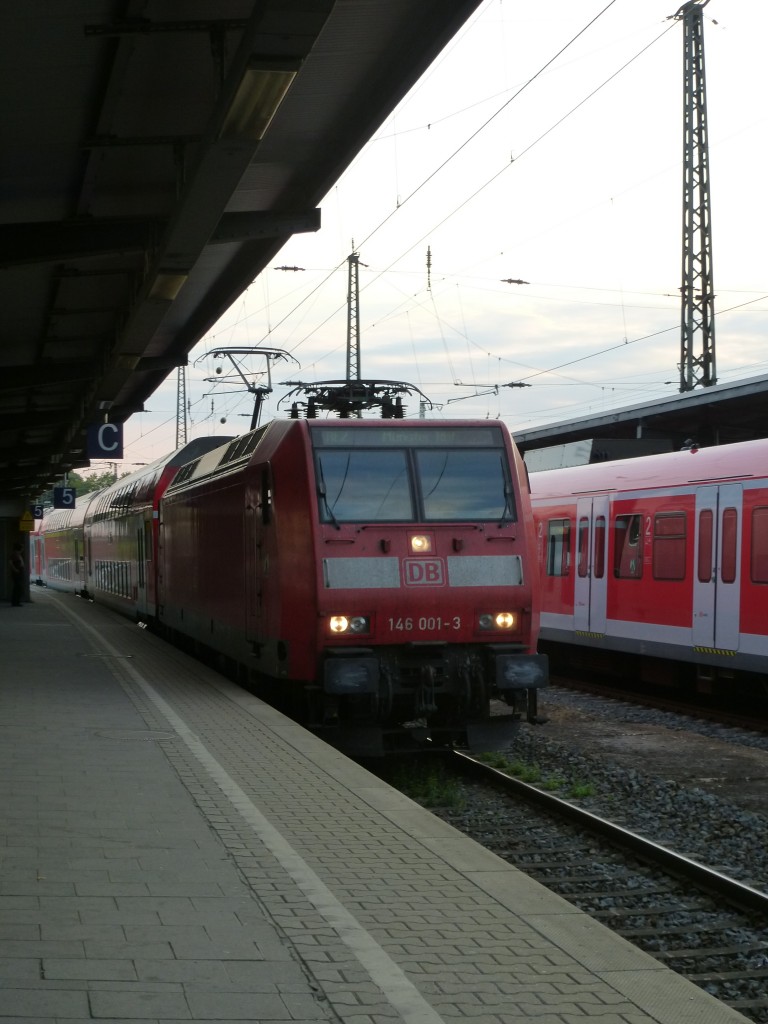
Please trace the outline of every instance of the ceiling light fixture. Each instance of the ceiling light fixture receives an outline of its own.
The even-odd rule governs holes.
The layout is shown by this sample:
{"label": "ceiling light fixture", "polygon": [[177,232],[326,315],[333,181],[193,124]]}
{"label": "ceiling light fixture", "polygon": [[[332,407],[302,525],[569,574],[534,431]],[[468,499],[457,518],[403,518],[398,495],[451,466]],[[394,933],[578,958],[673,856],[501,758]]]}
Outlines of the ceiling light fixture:
{"label": "ceiling light fixture", "polygon": [[226,140],[238,140],[256,142],[262,139],[297,74],[296,62],[290,63],[282,61],[255,59],[248,64],[223,122],[219,138]]}
{"label": "ceiling light fixture", "polygon": [[153,299],[159,299],[167,301],[174,301],[188,279],[188,274],[184,272],[170,271],[160,271],[157,274],[149,292],[149,297]]}

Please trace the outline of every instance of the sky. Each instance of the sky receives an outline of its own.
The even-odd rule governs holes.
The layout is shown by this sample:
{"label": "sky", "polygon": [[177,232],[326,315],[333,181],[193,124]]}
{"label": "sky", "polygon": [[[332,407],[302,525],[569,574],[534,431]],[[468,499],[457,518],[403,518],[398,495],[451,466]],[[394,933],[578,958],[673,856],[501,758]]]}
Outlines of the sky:
{"label": "sky", "polygon": [[[545,4],[508,0],[486,0],[378,131],[321,203],[322,227],[316,234],[296,235],[192,352],[187,373],[188,437],[238,434],[249,429],[252,401],[209,354],[218,347],[263,345],[291,354],[272,366],[273,393],[267,400],[261,422],[285,414],[286,380],[312,382],[346,377],[348,255],[359,252],[360,377],[409,381],[430,399],[429,419],[501,418],[514,433],[679,393],[683,122],[683,29],[673,0],[550,0]],[[764,198],[768,143],[763,44],[768,35],[768,5],[762,0],[711,0],[703,10],[708,117],[718,384],[768,373],[768,270],[764,250],[768,212]],[[177,377],[175,372],[125,427],[124,473],[175,448]],[[241,366],[254,382],[263,383],[264,359],[248,358]],[[417,401],[410,401],[408,415],[419,415]]]}

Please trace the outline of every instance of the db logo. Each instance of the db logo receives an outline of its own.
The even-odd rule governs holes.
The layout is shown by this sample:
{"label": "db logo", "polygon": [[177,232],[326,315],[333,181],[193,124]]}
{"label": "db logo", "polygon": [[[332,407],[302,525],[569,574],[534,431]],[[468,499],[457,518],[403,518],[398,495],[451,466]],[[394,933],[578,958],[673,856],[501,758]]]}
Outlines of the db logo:
{"label": "db logo", "polygon": [[430,585],[442,585],[444,581],[443,563],[441,559],[405,559],[403,563],[404,573],[404,581],[407,586]]}

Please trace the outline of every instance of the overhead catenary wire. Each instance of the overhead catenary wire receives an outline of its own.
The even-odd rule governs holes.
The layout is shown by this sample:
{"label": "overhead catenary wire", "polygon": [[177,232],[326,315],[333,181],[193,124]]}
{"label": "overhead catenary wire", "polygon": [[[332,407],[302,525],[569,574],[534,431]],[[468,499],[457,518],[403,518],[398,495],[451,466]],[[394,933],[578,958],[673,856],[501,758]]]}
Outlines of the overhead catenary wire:
{"label": "overhead catenary wire", "polygon": [[[436,304],[442,316],[443,321],[454,319],[455,325],[449,329],[447,326],[441,329],[442,333],[447,337],[447,343],[449,344],[451,353],[456,361],[456,367],[460,368],[460,363],[464,363],[460,371],[466,381],[472,379],[468,370],[469,363],[465,363],[463,358],[459,356],[458,349],[459,347],[451,336],[451,332],[458,327],[460,336],[466,341],[464,343],[468,353],[470,348],[482,352],[484,356],[490,356],[488,349],[497,349],[505,354],[502,358],[506,361],[506,353],[514,354],[514,349],[507,345],[506,342],[500,343],[502,338],[498,335],[498,342],[493,336],[488,335],[484,340],[475,319],[474,314],[468,314],[466,319],[471,324],[470,329],[474,329],[476,333],[476,337],[471,339],[467,338],[468,331],[466,321],[462,322],[464,317],[458,315],[455,310],[454,304],[448,304],[444,297],[444,291],[437,283],[440,276],[440,271],[445,269],[439,267],[436,259],[435,271],[432,282],[436,297]],[[300,324],[297,325],[299,318],[294,317],[293,321],[289,312],[287,319],[283,322],[283,314],[287,308],[285,297],[281,296],[279,306],[275,306],[272,311],[278,308],[278,315],[277,319],[281,320],[283,326],[279,326],[274,322],[275,318],[271,316],[272,323],[269,324],[270,333],[277,331],[282,332],[288,325],[290,329],[289,333],[293,335],[290,346],[299,355],[303,346],[305,356],[309,355],[308,349],[312,348],[311,365],[317,368],[321,377],[323,368],[322,362],[325,357],[316,355],[317,350],[324,347],[316,342],[318,334],[324,338],[329,334],[335,333],[335,325],[333,332],[327,330],[327,324],[332,318],[333,314],[329,317],[321,317],[323,325],[325,325],[326,329],[320,324],[316,329],[313,322],[315,319],[314,312],[310,313],[309,317],[305,318],[305,326],[310,329],[308,333],[302,329]],[[622,331],[617,318],[616,324],[615,339],[618,343],[622,337],[627,337],[635,342],[632,335],[639,336],[642,332],[642,337],[637,337],[637,341],[642,344],[657,336],[654,332],[642,331],[642,326],[654,326],[652,327],[664,326],[664,317],[660,325],[658,316],[652,319],[651,324],[643,325],[641,321],[636,321],[634,317],[630,315],[631,322]],[[562,381],[571,378],[567,378],[567,371],[558,377],[558,372],[555,367],[564,364],[555,359],[551,359],[552,365],[548,371],[542,368],[530,368],[531,373],[538,373],[537,382],[538,386],[542,387],[547,386],[558,386],[562,388]],[[526,289],[526,299],[530,295],[536,293],[535,297],[552,302],[559,302],[566,301],[562,297],[550,294],[542,287]],[[557,347],[561,342],[564,350],[567,344],[566,332],[562,332],[559,336],[554,336],[553,348],[542,349],[542,354],[548,353],[547,358],[548,358],[557,351]],[[538,283],[541,280],[553,280],[555,281],[570,280],[567,271],[563,274],[562,269],[559,273],[550,275],[548,279],[546,273],[537,272],[534,281]],[[517,263],[508,267],[504,267],[501,273],[490,275],[498,278],[504,276],[504,271],[508,271],[514,274],[528,270],[533,271],[533,267],[529,268]],[[551,317],[547,310],[542,310],[541,313],[536,312],[533,316],[540,316],[548,323],[559,320],[563,321],[563,317],[556,308]],[[474,296],[469,288],[462,281],[461,288],[466,302],[482,302],[482,295]],[[581,342],[583,347],[586,338],[588,344],[590,340],[594,344],[598,337],[603,341],[605,340],[605,335],[601,329],[598,334],[589,335],[589,328],[585,328]],[[375,320],[377,325],[385,322],[389,315],[385,312],[381,312],[382,307],[386,308],[386,294],[384,303],[378,304]],[[340,262],[335,268],[330,270],[324,269],[321,274],[326,281],[334,274],[343,271],[344,265]],[[416,322],[418,318],[414,318],[412,334],[417,337],[424,336],[421,330],[421,325]],[[430,369],[425,359],[424,365],[420,368],[420,372],[423,377],[429,377],[430,373]],[[385,271],[386,278],[390,278],[394,274],[400,272],[399,268],[391,266]],[[412,300],[414,303],[411,314],[413,317],[413,309],[419,308],[426,309],[428,308],[427,304],[421,301]],[[573,319],[574,327],[578,327],[582,322],[579,316],[579,311],[575,310]],[[599,347],[596,347],[594,355],[599,356],[605,352],[605,346],[599,343]],[[580,302],[591,297],[585,295],[579,296],[575,293],[573,299],[567,301],[576,301]],[[405,117],[400,114],[396,126],[399,135]],[[430,324],[428,338],[433,339],[433,333],[437,344],[439,344],[439,339],[435,330],[434,333]],[[306,282],[302,282],[304,288],[294,290],[294,295],[303,296]],[[622,312],[629,311],[629,307],[626,303],[627,293],[625,293],[622,308]],[[405,308],[401,308],[401,315],[408,317],[408,311],[409,305],[406,301]],[[304,344],[305,340],[315,336],[315,343],[310,346]],[[620,187],[618,190],[611,190],[610,194],[616,196],[622,196],[622,191]],[[610,305],[610,296],[603,296],[603,301],[599,304]],[[588,144],[588,140],[585,140],[585,155],[588,155],[592,147]],[[342,302],[339,302],[337,313],[341,315],[344,307]],[[590,373],[586,374],[587,377],[596,375],[599,371],[597,364],[594,368],[595,373]],[[664,308],[665,303],[662,300],[654,304],[659,308]],[[749,320],[746,316],[742,316],[739,322],[749,324]],[[323,290],[321,286],[316,292],[315,298],[317,299],[322,293]],[[758,305],[765,305],[764,301],[760,303],[756,302],[749,309],[756,309]],[[574,383],[581,375],[580,371],[573,374]],[[570,208],[574,210],[578,217],[578,202]],[[316,270],[323,264],[323,260],[316,260]],[[524,234],[516,237],[515,241],[515,245],[519,244],[520,238],[524,238]],[[597,316],[594,320],[590,317],[593,323],[600,323],[599,319],[596,318],[602,315],[598,312]],[[304,309],[314,304],[312,298],[310,301],[304,305]],[[416,196],[412,201],[411,205],[416,204],[420,197]],[[375,335],[372,340],[372,350],[376,344],[376,336]],[[562,287],[580,287],[572,283]],[[475,364],[476,368],[480,366],[480,363],[476,357]],[[456,192],[454,191],[450,198],[456,200]],[[401,175],[400,184],[401,188],[405,179]],[[621,345],[614,346],[616,351],[620,351]],[[668,24],[663,27],[671,30],[672,26]],[[559,65],[555,70],[559,72],[563,70]],[[291,263],[295,261],[289,257],[286,262]],[[383,266],[385,261],[379,260],[379,266]],[[580,362],[578,366],[585,366],[587,362]],[[344,233],[345,237],[350,233],[349,228]],[[490,298],[489,303],[489,309],[494,300]],[[532,361],[538,361],[538,357],[534,355]],[[671,315],[669,321],[670,325],[674,319]],[[425,296],[421,295],[418,300],[424,300]],[[309,282],[313,287],[318,282]],[[337,351],[342,351],[342,346],[337,347]],[[589,386],[593,387],[598,386],[590,382]],[[396,230],[400,230],[399,222],[396,226]],[[373,279],[373,275],[370,275],[372,284],[374,283]],[[342,291],[340,288],[339,296],[341,299]],[[325,264],[326,268],[331,261],[330,260]],[[568,62],[561,62],[567,67]],[[365,288],[370,287],[365,281]],[[531,227],[536,230],[537,224]],[[363,232],[361,230],[358,235],[362,236]],[[663,291],[660,288],[656,295]],[[499,246],[499,248],[507,248],[507,246]],[[303,262],[300,258],[295,262]],[[642,307],[642,303],[638,303],[638,307]],[[514,181],[519,181],[516,175]],[[421,346],[419,345],[419,351],[421,355]],[[611,373],[615,374],[616,370],[612,370]],[[586,316],[583,323],[587,323]],[[529,168],[526,165],[526,174]],[[393,356],[396,350],[392,349]],[[560,218],[551,218],[556,219],[560,222]],[[639,325],[641,330],[636,330]],[[332,350],[332,345],[327,347]],[[488,171],[492,170],[492,164]],[[528,276],[525,272],[522,276]],[[655,349],[658,346],[650,346]],[[555,228],[556,232],[561,229]],[[530,137],[534,134],[532,130]],[[251,294],[256,291],[252,289]],[[391,336],[392,332],[390,329],[389,333]],[[610,335],[608,339],[613,340]],[[654,69],[658,65],[654,64]],[[610,93],[614,93],[613,88]],[[446,145],[448,140],[444,140]],[[518,373],[516,369],[513,373]],[[510,95],[506,92],[505,96]],[[436,253],[440,250],[435,249]],[[477,287],[482,288],[481,284]],[[332,354],[331,359],[335,358]],[[305,360],[308,364],[309,359]],[[562,87],[559,91],[562,93]],[[561,148],[558,143],[558,149]],[[507,169],[505,160],[505,169]],[[606,195],[609,193],[606,189]],[[311,265],[306,262],[305,265]],[[305,278],[310,275],[304,275]],[[597,301],[600,302],[600,296]],[[484,109],[488,109],[487,105]],[[405,197],[401,196],[401,200]],[[402,242],[402,234],[400,237]],[[447,276],[443,273],[443,277]],[[371,316],[371,320],[375,319]],[[674,98],[674,91],[672,95]]]}
{"label": "overhead catenary wire", "polygon": [[[441,170],[499,113],[548,67],[613,4],[611,3],[593,19],[548,61],[490,118],[466,140],[434,171],[402,201],[397,209],[392,211],[368,234],[359,248],[366,243],[401,209],[405,202],[417,194],[423,186]],[[370,279],[361,286],[361,291],[370,287],[391,270],[405,256],[421,245],[435,232],[486,189],[512,166],[514,162],[507,162],[480,186],[406,249],[402,251],[384,268],[374,273]],[[674,27],[670,25],[603,81],[523,149],[515,158],[515,163],[528,153],[653,46]],[[295,353],[298,348],[345,308],[341,304],[318,324],[290,350]],[[326,276],[312,291],[311,296],[320,288],[345,264],[345,260],[330,271]],[[301,306],[301,301],[275,326],[279,326]]]}
{"label": "overhead catenary wire", "polygon": [[[566,51],[618,1],[611,1],[597,14],[531,76],[489,117],[477,128],[447,157],[432,171],[373,228],[356,247],[359,251],[412,199],[434,178],[446,167],[549,67]],[[337,273],[346,265],[346,256],[328,272],[294,307],[272,326],[270,334],[276,330]],[[431,229],[432,232],[457,212],[507,169],[506,165],[502,169]],[[364,287],[368,287],[418,244],[422,244],[428,236],[428,232],[401,254],[384,270],[377,275]],[[345,307],[343,303],[308,334],[299,344],[303,343]],[[558,125],[554,125],[522,152],[527,152]],[[562,123],[563,117],[556,124]],[[297,345],[291,350],[296,351]]]}
{"label": "overhead catenary wire", "polygon": [[474,131],[414,189],[364,238],[360,244],[361,248],[398,212],[413,198],[438,174],[450,163],[478,136],[549,67],[564,53],[618,1],[610,0],[608,4],[562,47],[543,65],[510,97],[489,117]]}

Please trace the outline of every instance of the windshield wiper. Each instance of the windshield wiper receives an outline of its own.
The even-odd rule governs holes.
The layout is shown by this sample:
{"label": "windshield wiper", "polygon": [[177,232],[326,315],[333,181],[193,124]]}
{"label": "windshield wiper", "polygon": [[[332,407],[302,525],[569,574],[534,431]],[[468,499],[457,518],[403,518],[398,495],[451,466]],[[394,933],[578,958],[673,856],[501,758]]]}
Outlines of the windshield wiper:
{"label": "windshield wiper", "polygon": [[499,522],[500,526],[508,520],[514,520],[514,515],[513,490],[512,486],[509,482],[505,482],[504,489],[505,504]]}
{"label": "windshield wiper", "polygon": [[322,501],[325,511],[333,526],[340,531],[340,524],[336,518],[327,498],[326,487],[323,475],[321,463],[318,463],[318,469],[317,492]]}

